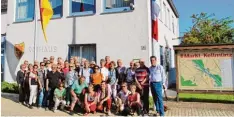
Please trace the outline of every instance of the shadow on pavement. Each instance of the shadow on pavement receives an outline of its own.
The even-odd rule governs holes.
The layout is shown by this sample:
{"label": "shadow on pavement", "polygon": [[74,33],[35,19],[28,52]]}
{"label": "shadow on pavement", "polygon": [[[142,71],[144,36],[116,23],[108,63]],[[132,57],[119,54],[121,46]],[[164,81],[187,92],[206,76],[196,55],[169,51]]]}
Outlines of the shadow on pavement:
{"label": "shadow on pavement", "polygon": [[2,93],[1,96],[3,98],[11,100],[14,102],[19,103],[19,98],[18,94],[12,94],[6,93]]}

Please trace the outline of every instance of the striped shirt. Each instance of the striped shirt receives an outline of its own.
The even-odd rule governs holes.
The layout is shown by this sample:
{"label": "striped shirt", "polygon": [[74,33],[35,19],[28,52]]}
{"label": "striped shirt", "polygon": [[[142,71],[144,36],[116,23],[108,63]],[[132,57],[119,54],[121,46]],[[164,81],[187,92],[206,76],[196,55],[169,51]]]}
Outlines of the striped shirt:
{"label": "striped shirt", "polygon": [[[137,68],[135,72],[135,76],[138,82],[140,83],[146,79],[148,77],[149,73],[150,73],[148,68],[146,67],[139,67],[141,68]],[[148,85],[148,81],[147,80],[144,84],[144,85]]]}

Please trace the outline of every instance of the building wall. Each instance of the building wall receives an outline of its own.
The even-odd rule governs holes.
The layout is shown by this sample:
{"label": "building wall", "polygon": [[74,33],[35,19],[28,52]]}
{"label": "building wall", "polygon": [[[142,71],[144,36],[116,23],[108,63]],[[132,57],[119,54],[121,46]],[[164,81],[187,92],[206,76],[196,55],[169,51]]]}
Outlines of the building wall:
{"label": "building wall", "polygon": [[[49,24],[46,31],[48,39],[48,43],[45,42],[42,34],[41,27],[39,21],[37,21],[39,25],[37,26],[38,31],[37,46],[39,50],[37,54],[37,60],[41,61],[44,57],[48,57],[52,55],[56,57],[60,56],[65,59],[68,55],[68,44],[96,44],[97,60],[98,64],[100,59],[108,55],[115,61],[119,58],[123,59],[124,64],[128,66],[131,59],[137,58],[142,58],[146,60],[146,65],[150,65],[148,59],[151,54],[151,32],[150,1],[140,0],[135,0],[135,10],[131,12],[118,13],[106,14],[102,14],[102,0],[96,0],[96,14],[89,16],[73,17],[69,17],[68,9],[69,5],[68,1],[64,0],[63,3],[63,17],[56,19],[52,19]],[[26,22],[18,23],[14,22],[15,4],[13,0],[8,0],[8,21],[10,25],[7,29],[7,39],[5,75],[6,81],[13,82],[15,78],[16,73],[19,69],[20,64],[27,59],[31,63],[33,62],[33,58],[34,54],[33,50],[35,25],[34,21],[30,22]],[[24,54],[20,60],[15,57],[14,50],[14,45],[22,42],[26,43],[25,44],[25,50]],[[141,46],[145,46],[147,50],[141,50]]]}
{"label": "building wall", "polygon": [[[153,42],[154,48],[154,54],[157,56],[157,60],[161,65],[160,60],[160,46],[163,46],[164,50],[167,45],[171,50],[171,60],[169,72],[168,77],[169,77],[168,80],[169,84],[177,83],[176,82],[176,75],[175,66],[174,55],[175,55],[173,47],[175,45],[179,45],[180,43],[181,42],[177,39],[179,36],[179,27],[178,20],[179,20],[175,15],[168,3],[167,0],[157,0],[157,2],[160,7],[160,11],[158,19],[159,37],[158,42],[154,40]],[[173,26],[172,22],[174,22],[174,33],[173,30]],[[164,3],[167,6],[165,7],[164,8]],[[167,11],[165,14],[165,10]],[[171,18],[174,17],[174,19]],[[168,12],[169,9],[169,14]],[[165,18],[166,15],[166,20]],[[165,61],[165,58],[164,59]]]}
{"label": "building wall", "polygon": [[1,34],[2,34],[6,33],[7,21],[7,13],[1,13]]}

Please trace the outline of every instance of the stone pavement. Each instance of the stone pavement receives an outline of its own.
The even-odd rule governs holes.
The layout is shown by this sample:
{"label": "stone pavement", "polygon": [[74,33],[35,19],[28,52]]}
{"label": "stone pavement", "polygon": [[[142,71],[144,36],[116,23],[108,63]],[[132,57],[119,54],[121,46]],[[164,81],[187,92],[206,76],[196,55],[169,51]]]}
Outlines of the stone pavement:
{"label": "stone pavement", "polygon": [[[166,116],[234,116],[234,104],[213,103],[197,102],[181,102],[169,101],[165,101],[166,105],[171,109],[166,112]],[[69,115],[68,112],[57,111],[57,113],[53,113],[52,111],[45,111],[43,108],[39,109],[35,108],[32,110],[18,103],[17,102],[17,96],[3,96],[2,94],[1,103],[2,104],[1,107],[2,107],[1,114],[3,116],[17,116],[15,115],[24,116],[67,116]],[[104,114],[100,113],[98,113],[94,115],[97,116],[104,116]],[[81,114],[80,115],[79,113],[74,115],[78,116],[82,116],[82,114]],[[156,112],[151,111],[151,114]],[[95,116],[92,114],[90,114],[90,116]]]}

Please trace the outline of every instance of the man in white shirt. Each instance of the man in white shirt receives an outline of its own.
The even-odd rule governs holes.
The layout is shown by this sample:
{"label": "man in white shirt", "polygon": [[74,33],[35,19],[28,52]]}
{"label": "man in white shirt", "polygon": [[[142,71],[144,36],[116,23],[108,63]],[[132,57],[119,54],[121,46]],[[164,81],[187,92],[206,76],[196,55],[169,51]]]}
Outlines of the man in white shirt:
{"label": "man in white shirt", "polygon": [[104,76],[102,80],[105,81],[107,81],[108,77],[109,70],[105,67],[106,62],[104,61],[106,60],[102,59],[100,60],[100,64],[101,68],[100,71],[103,75]]}
{"label": "man in white shirt", "polygon": [[165,81],[166,79],[164,70],[163,66],[162,66],[158,64],[157,65],[157,60],[155,56],[151,56],[150,59],[151,63],[151,67],[149,68],[150,72],[149,81],[150,79],[150,85],[152,93],[153,98],[155,103],[157,113],[161,114],[160,115],[160,116],[164,116],[164,111],[163,98],[162,91],[164,84],[165,86]]}

